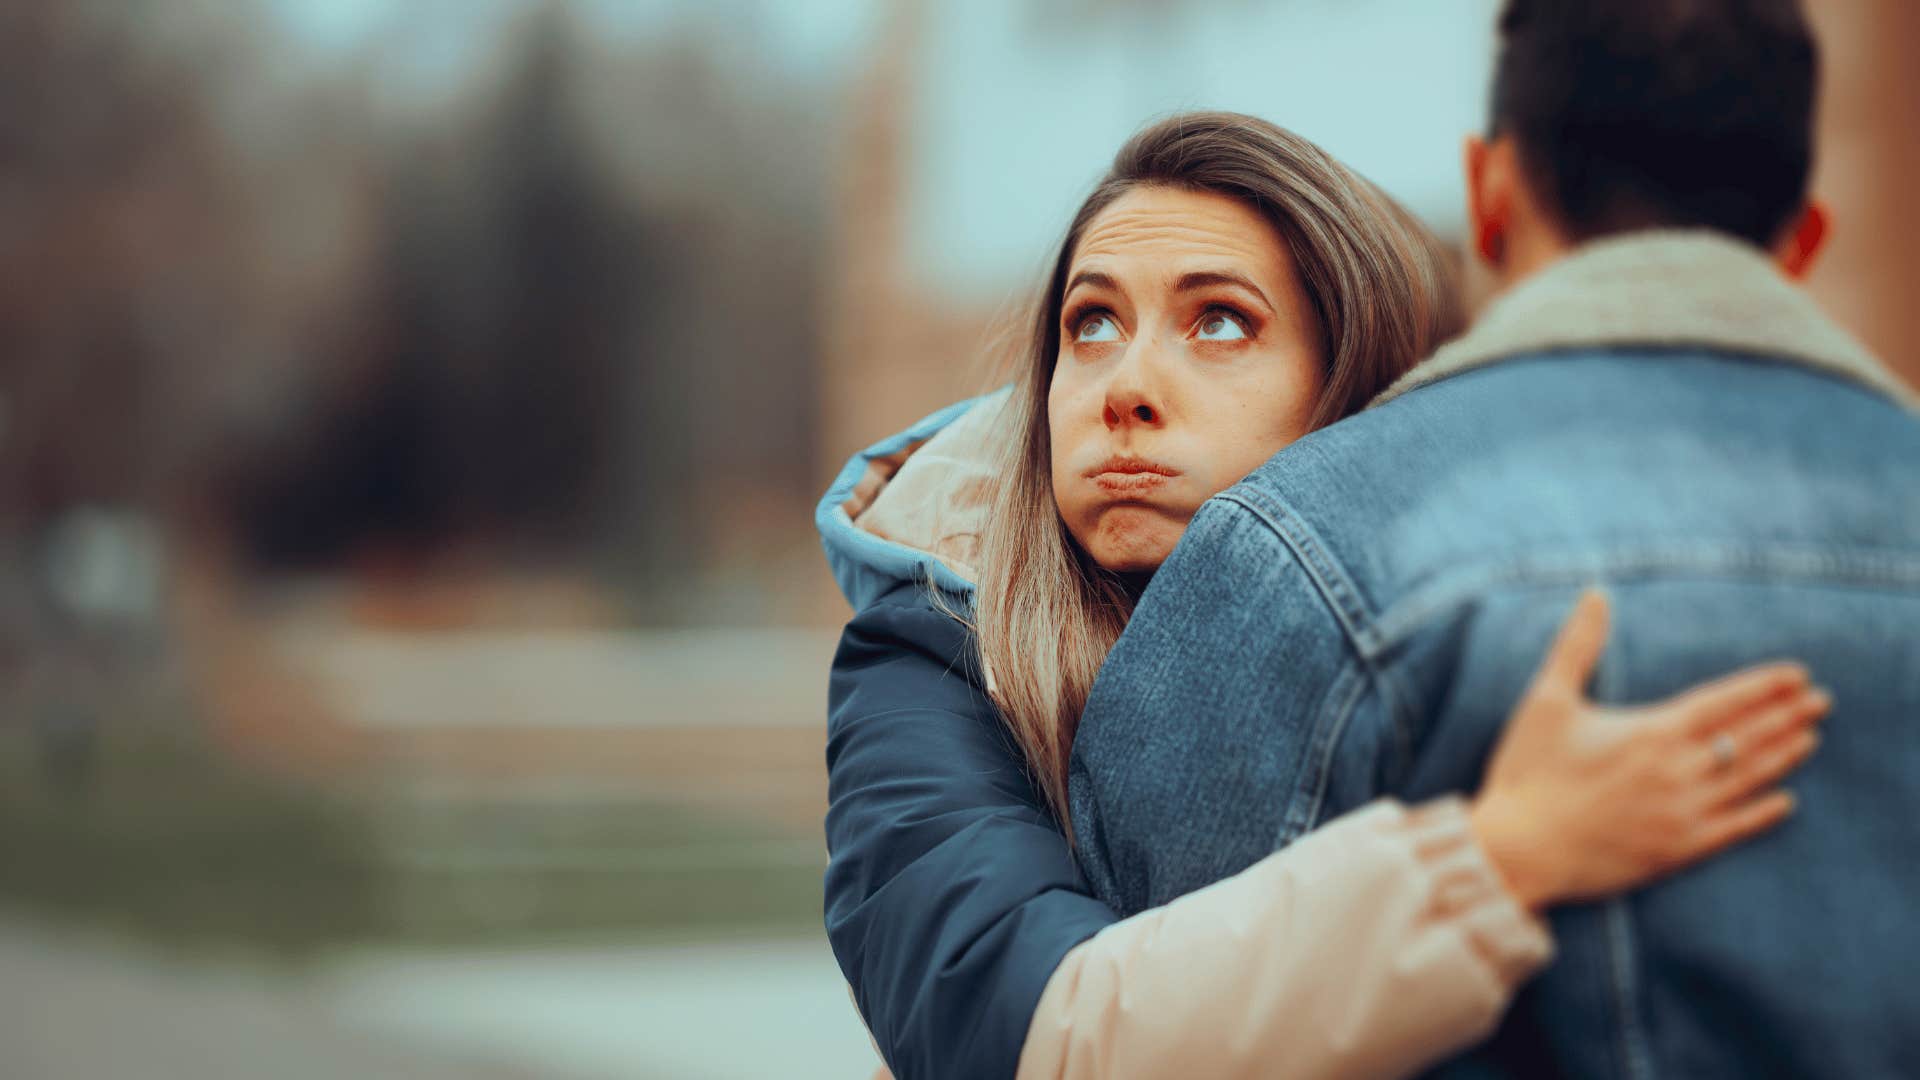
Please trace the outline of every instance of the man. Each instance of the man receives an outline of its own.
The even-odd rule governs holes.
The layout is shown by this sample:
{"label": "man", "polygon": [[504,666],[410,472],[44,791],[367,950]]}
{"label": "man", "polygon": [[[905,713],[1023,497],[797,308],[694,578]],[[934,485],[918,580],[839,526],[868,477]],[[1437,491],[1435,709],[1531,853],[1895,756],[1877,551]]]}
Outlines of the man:
{"label": "man", "polygon": [[[1146,593],[1096,687],[1075,741],[1073,808],[1081,857],[1096,888],[1124,914],[1235,873],[1320,822],[1385,794],[1411,800],[1477,786],[1500,722],[1578,589],[1599,581],[1613,597],[1615,631],[1592,690],[1601,700],[1651,701],[1739,665],[1785,656],[1804,660],[1836,699],[1820,755],[1789,783],[1800,798],[1795,820],[1745,847],[1621,901],[1554,912],[1558,956],[1483,1048],[1445,1070],[1474,1075],[1889,1076],[1920,1069],[1920,1002],[1908,973],[1920,944],[1911,898],[1920,886],[1920,432],[1906,391],[1788,280],[1806,271],[1826,234],[1826,214],[1807,201],[1816,53],[1799,11],[1789,0],[1511,0],[1503,16],[1489,136],[1469,141],[1467,164],[1474,247],[1504,289],[1474,330],[1415,369],[1367,412],[1300,441],[1204,508]],[[1715,747],[1729,768],[1742,748]]]}

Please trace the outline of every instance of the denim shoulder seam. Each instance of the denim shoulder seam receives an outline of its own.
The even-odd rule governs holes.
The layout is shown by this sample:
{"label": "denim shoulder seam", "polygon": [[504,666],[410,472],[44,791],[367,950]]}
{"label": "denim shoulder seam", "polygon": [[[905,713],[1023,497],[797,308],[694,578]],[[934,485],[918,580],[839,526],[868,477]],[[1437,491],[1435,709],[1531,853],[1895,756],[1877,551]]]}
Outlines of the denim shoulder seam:
{"label": "denim shoulder seam", "polygon": [[1293,552],[1356,650],[1367,660],[1370,668],[1377,650],[1378,636],[1371,613],[1351,578],[1306,522],[1284,504],[1256,488],[1241,483],[1215,497],[1239,505],[1265,524]]}
{"label": "denim shoulder seam", "polygon": [[1397,742],[1406,741],[1417,718],[1408,716],[1413,701],[1380,662],[1380,641],[1372,615],[1348,573],[1306,522],[1283,503],[1254,487],[1238,485],[1215,497],[1241,507],[1272,532],[1290,550],[1339,626],[1358,663],[1349,660],[1335,675],[1317,710],[1324,716],[1330,702],[1338,702],[1324,723],[1315,725],[1314,741],[1308,747],[1297,798],[1283,815],[1280,842],[1290,842],[1316,820],[1325,797],[1333,755],[1368,687],[1376,688],[1385,698],[1386,712]]}
{"label": "denim shoulder seam", "polygon": [[1409,716],[1413,699],[1380,659],[1394,641],[1381,634],[1378,619],[1347,572],[1307,522],[1277,498],[1242,483],[1215,497],[1231,502],[1249,512],[1288,546],[1343,630],[1344,636],[1374,681],[1388,698],[1388,713],[1402,729],[1397,735],[1408,738],[1407,726],[1417,724],[1418,718]]}

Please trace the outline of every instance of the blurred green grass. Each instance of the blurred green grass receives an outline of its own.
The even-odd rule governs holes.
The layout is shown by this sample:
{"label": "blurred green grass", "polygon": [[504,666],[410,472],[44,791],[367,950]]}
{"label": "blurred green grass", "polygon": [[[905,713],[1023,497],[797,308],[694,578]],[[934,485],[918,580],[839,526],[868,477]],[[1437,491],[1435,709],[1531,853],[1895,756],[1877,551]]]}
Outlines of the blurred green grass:
{"label": "blurred green grass", "polygon": [[190,710],[153,698],[127,703],[86,740],[79,724],[55,725],[42,715],[0,728],[0,904],[61,921],[103,925],[164,945],[234,948],[296,961],[342,944],[462,944],[598,937],[682,939],[818,929],[823,852],[818,840],[754,821],[613,792],[561,788],[539,795],[467,785],[452,793],[402,777],[295,779],[247,765],[201,735]]}
{"label": "blurred green grass", "polygon": [[622,935],[676,938],[819,930],[825,852],[820,842],[743,818],[601,791],[539,796],[470,792],[426,801],[389,799],[378,815],[392,876],[391,911],[410,938],[433,940],[470,940],[477,936],[550,937],[619,931]]}
{"label": "blurred green grass", "polygon": [[381,870],[369,821],[342,799],[313,787],[253,772],[207,743],[173,706],[132,700],[89,735],[70,717],[63,724],[32,713],[0,732],[0,898],[18,908],[68,921],[103,924],[161,942],[185,945],[227,942],[295,958],[332,942],[371,935],[380,927]]}

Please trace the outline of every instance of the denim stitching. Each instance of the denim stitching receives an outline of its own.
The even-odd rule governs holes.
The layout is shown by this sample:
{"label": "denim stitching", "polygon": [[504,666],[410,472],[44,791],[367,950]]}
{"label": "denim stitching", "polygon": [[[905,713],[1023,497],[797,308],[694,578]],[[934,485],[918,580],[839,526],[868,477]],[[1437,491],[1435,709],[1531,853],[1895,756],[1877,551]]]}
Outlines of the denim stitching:
{"label": "denim stitching", "polygon": [[[1414,697],[1391,668],[1380,661],[1394,643],[1382,635],[1357,586],[1299,516],[1260,489],[1241,485],[1220,496],[1250,511],[1283,541],[1295,550],[1301,564],[1341,624],[1350,645],[1381,691],[1396,746],[1409,749],[1420,720]],[[1247,494],[1253,502],[1236,497]]]}
{"label": "denim stitching", "polygon": [[1414,731],[1422,725],[1422,713],[1417,704],[1418,699],[1407,687],[1400,666],[1386,662],[1386,654],[1392,650],[1383,644],[1371,664],[1371,669],[1380,688],[1385,708],[1393,729],[1397,769],[1409,762],[1413,753]]}
{"label": "denim stitching", "polygon": [[[1326,721],[1315,723],[1312,739],[1304,752],[1303,771],[1289,799],[1275,848],[1291,841],[1315,820],[1323,803],[1331,769],[1331,759],[1370,681],[1377,682],[1384,676],[1368,643],[1377,636],[1371,632],[1369,615],[1350,579],[1298,516],[1257,489],[1237,487],[1217,497],[1247,510],[1295,554],[1296,560],[1335,617],[1360,663],[1343,665],[1314,716]],[[1342,702],[1330,712],[1324,702],[1333,699],[1345,681],[1351,684]],[[1388,712],[1396,728],[1396,743],[1411,736],[1401,729],[1400,709]],[[1241,494],[1251,495],[1255,501],[1234,497]]]}
{"label": "denim stitching", "polygon": [[[1651,1075],[1650,1056],[1640,1022],[1643,1013],[1638,1009],[1639,989],[1633,949],[1633,935],[1626,898],[1620,897],[1608,902],[1603,914],[1607,947],[1606,965],[1614,1015],[1611,1034],[1623,1074],[1641,1080]],[[1595,700],[1618,703],[1625,697],[1627,683],[1625,667],[1616,649],[1602,658],[1593,678],[1592,687]]]}
{"label": "denim stitching", "polygon": [[1313,737],[1304,753],[1303,771],[1296,783],[1273,846],[1276,851],[1302,834],[1319,817],[1331,771],[1331,761],[1359,701],[1364,697],[1367,681],[1364,673],[1351,664],[1345,664],[1326,696],[1332,700],[1338,692],[1343,692],[1343,700],[1331,710],[1324,705],[1314,711],[1314,716],[1330,716],[1330,722],[1316,723]]}
{"label": "denim stitching", "polygon": [[1449,611],[1492,588],[1505,585],[1562,586],[1683,572],[1703,577],[1740,580],[1763,574],[1771,580],[1819,584],[1920,588],[1920,557],[1903,552],[1851,551],[1780,548],[1737,549],[1715,546],[1679,546],[1611,552],[1570,552],[1528,557],[1508,564],[1451,574],[1417,587],[1379,616],[1374,637],[1382,651],[1410,638],[1441,612]]}
{"label": "denim stitching", "polygon": [[1634,1080],[1650,1080],[1654,1075],[1651,1055],[1638,1004],[1637,971],[1632,953],[1633,938],[1626,897],[1608,901],[1605,911],[1610,983],[1616,1015],[1613,1034],[1623,1073]]}
{"label": "denim stitching", "polygon": [[1292,550],[1341,624],[1350,641],[1371,667],[1377,634],[1372,625],[1372,619],[1351,579],[1303,520],[1290,509],[1256,488],[1239,485],[1215,497],[1243,507],[1264,523]]}

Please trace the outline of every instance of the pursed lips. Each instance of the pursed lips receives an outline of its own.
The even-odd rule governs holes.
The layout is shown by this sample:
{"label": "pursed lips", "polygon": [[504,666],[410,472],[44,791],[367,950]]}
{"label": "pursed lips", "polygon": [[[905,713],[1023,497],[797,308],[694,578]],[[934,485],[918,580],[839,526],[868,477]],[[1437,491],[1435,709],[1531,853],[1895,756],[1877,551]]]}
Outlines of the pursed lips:
{"label": "pursed lips", "polygon": [[1140,457],[1128,455],[1117,455],[1104,461],[1084,474],[1104,491],[1119,497],[1138,497],[1150,493],[1180,474],[1178,469]]}

